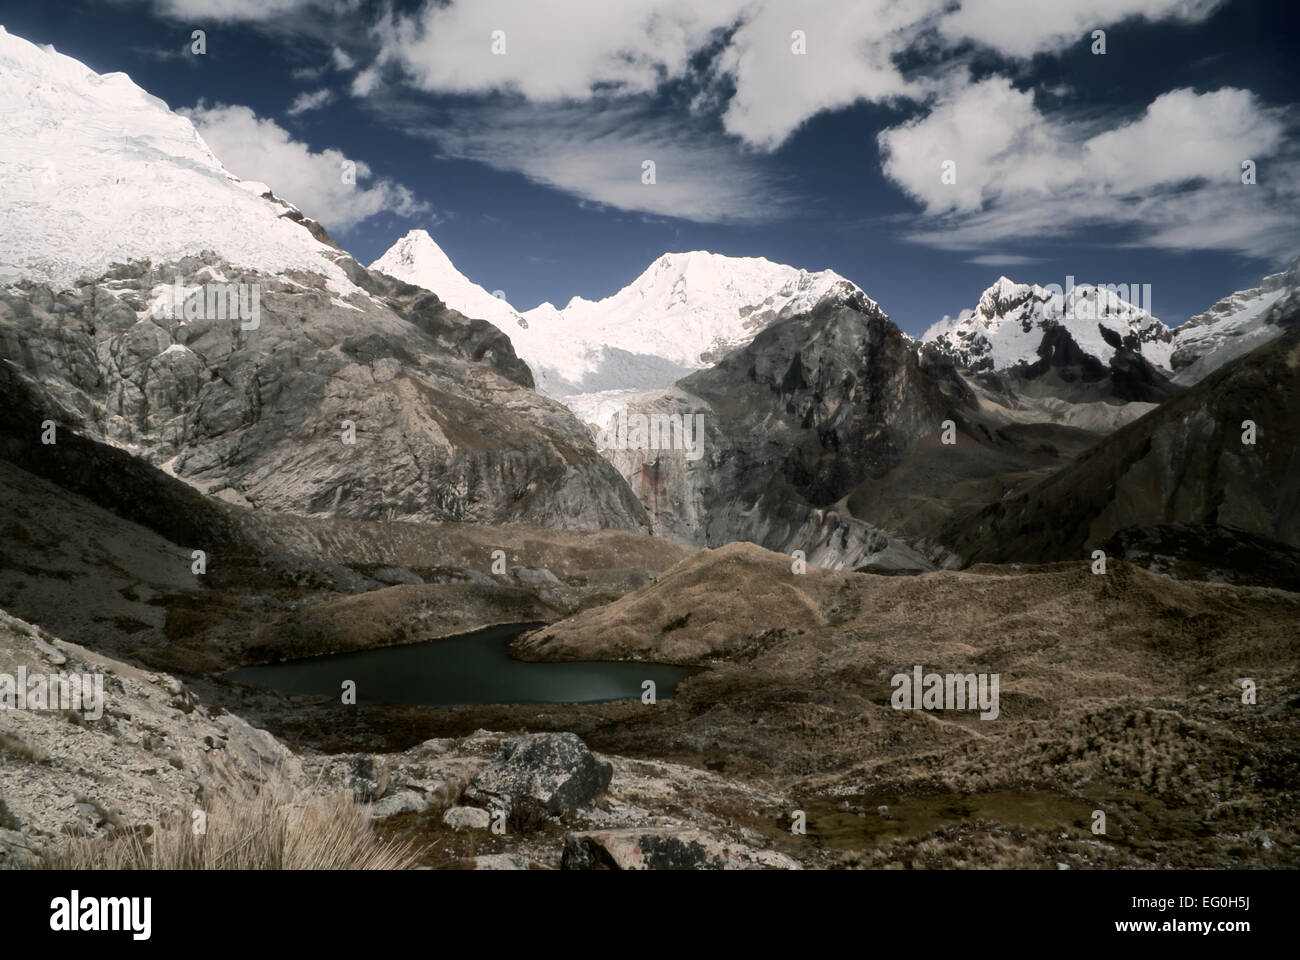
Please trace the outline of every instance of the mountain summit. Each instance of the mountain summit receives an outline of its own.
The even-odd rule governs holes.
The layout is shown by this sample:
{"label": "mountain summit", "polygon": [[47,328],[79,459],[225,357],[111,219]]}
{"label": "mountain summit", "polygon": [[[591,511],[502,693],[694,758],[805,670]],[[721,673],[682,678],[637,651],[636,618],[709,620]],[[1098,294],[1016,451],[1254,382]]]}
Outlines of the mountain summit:
{"label": "mountain summit", "polygon": [[854,284],[832,271],[811,272],[759,258],[737,258],[701,251],[663,254],[626,288],[598,302],[574,296],[563,309],[547,303],[522,313],[463,276],[426,232],[418,229],[405,236],[370,266],[393,277],[427,288],[463,314],[488,320],[510,336],[517,353],[531,367],[540,392],[560,398],[601,391],[659,389],[694,371],[711,365],[725,354],[750,342],[757,333],[775,321],[808,312],[824,299],[862,293]]}
{"label": "mountain summit", "polygon": [[1286,270],[1263,278],[1258,287],[1236,292],[1220,300],[1203,313],[1191,318],[1176,330],[1175,350],[1171,358],[1176,382],[1190,384],[1198,382],[1228,362],[1283,334],[1288,327],[1294,325],[1300,312],[1300,257],[1296,257]]}
{"label": "mountain summit", "polygon": [[503,297],[495,296],[463,275],[425,229],[412,229],[369,267],[434,292],[450,307],[467,316],[488,321],[512,337],[527,324]]}
{"label": "mountain summit", "polygon": [[1048,333],[1062,328],[1082,352],[1106,366],[1120,349],[1132,350],[1160,369],[1169,370],[1172,332],[1146,309],[1127,300],[1111,287],[1069,283],[1065,289],[1018,283],[1003,276],[983,292],[975,308],[964,310],[955,318],[947,318],[931,326],[922,337],[923,344],[931,344],[942,353],[975,372],[996,372],[1040,361],[1044,347],[1060,338]]}

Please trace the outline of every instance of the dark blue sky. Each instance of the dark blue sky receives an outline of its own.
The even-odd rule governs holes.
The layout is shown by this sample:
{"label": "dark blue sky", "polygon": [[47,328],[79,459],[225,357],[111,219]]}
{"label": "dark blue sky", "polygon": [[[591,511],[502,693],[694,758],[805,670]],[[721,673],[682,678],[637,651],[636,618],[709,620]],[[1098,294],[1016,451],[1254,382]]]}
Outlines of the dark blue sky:
{"label": "dark blue sky", "polygon": [[[299,8],[269,20],[242,18],[243,0],[123,0],[101,3],[0,0],[0,21],[10,32],[76,57],[98,72],[121,71],[172,107],[244,105],[314,152],[332,148],[369,166],[371,178],[402,186],[427,212],[382,211],[341,227],[311,183],[280,182],[273,169],[243,169],[210,137],[215,152],[238,176],[262,180],[326,224],[340,244],[367,264],[410,228],[426,227],[465,275],[525,310],[546,299],[561,305],[573,294],[596,299],[617,291],[665,251],[704,249],[731,255],[759,256],[809,269],[832,268],[862,286],[907,331],[916,335],[941,316],[969,306],[1000,273],[1025,282],[1150,282],[1155,314],[1174,325],[1300,253],[1296,219],[1296,46],[1300,39],[1300,6],[1291,0],[1225,2],[1201,22],[1129,19],[1107,27],[1107,54],[1093,56],[1085,29],[1076,41],[1026,53],[992,48],[977,38],[938,41],[934,32],[901,46],[893,61],[909,82],[964,72],[964,85],[1005,77],[1016,91],[1030,93],[1043,123],[1021,131],[1047,159],[1032,168],[1002,159],[985,163],[986,200],[980,208],[942,211],[907,187],[907,173],[887,175],[877,134],[911,121],[924,122],[951,94],[867,98],[811,114],[777,146],[726,130],[722,112],[729,101],[750,98],[764,110],[762,85],[708,67],[729,46],[728,31],[694,53],[690,66],[651,90],[548,101],[526,89],[454,91],[457,80],[414,80],[410,63],[382,62],[375,87],[358,95],[354,78],[393,42],[372,28],[389,19],[381,6],[286,0]],[[1184,153],[1217,149],[1175,139],[1143,145],[1122,165],[1095,155],[1088,170],[1067,176],[1059,170],[1081,147],[1056,154],[1061,137],[1081,139],[1134,122],[1161,95],[1181,88],[1196,96],[1229,87],[1251,92],[1254,112],[1220,137],[1242,137],[1241,156],[1257,158],[1258,186],[1234,194],[1204,190],[1206,178],[1193,168],[1185,180],[1146,187],[1134,166],[1184,163]],[[718,189],[698,182],[665,209],[637,209],[637,195],[603,182],[623,176],[640,188],[637,158],[656,137],[671,139],[652,191],[671,184],[678,169],[739,186],[720,211],[707,210]],[[1224,228],[1224,203],[1239,195],[1279,218],[1268,241],[1253,236],[1251,208],[1242,208],[1242,237]],[[970,116],[956,162],[965,165],[998,118]],[[1041,198],[1018,196],[1014,183],[1046,165],[1050,183]],[[292,116],[287,110],[296,95],[329,89],[327,104]],[[208,53],[200,58],[184,52],[193,28],[206,30]],[[581,172],[590,148],[601,156],[591,189]],[[604,41],[585,37],[580,19],[571,26],[574,48]],[[397,14],[416,16],[422,4],[399,4]],[[190,15],[190,9],[218,11],[222,19]],[[821,64],[833,88],[837,65]],[[335,48],[352,64],[340,70]]]}

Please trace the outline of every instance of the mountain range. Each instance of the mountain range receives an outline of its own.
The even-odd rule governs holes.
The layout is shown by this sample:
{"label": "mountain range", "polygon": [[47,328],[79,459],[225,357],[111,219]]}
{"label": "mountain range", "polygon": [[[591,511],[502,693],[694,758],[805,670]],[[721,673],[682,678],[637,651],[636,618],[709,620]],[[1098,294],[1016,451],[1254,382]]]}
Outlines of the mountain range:
{"label": "mountain range", "polygon": [[[231,175],[185,117],[119,74],[107,74],[0,31],[0,380],[0,668],[93,661],[123,679],[109,724],[90,733],[60,715],[0,723],[0,865],[38,862],[71,834],[97,843],[138,834],[156,806],[227,787],[272,757],[303,790],[343,791],[385,835],[424,841],[427,866],[632,866],[647,858],[676,866],[972,865],[968,847],[988,841],[994,865],[1220,866],[1289,863],[1298,837],[1295,620],[1300,616],[1300,259],[1172,329],[1155,316],[1146,290],[996,281],[967,309],[910,338],[868,292],[837,273],[699,251],[665,254],[610,297],[521,309],[462,275],[426,230],[412,230],[367,268],[274,187]],[[513,660],[667,662],[686,668],[672,696],[570,703],[350,704],[341,720],[339,697],[253,688],[228,670],[440,641],[497,626],[514,629]],[[999,722],[893,710],[888,678],[919,664],[1004,676]],[[1080,827],[1099,804],[1111,811],[1124,842]],[[488,821],[488,803],[511,808],[507,836],[464,825]],[[1266,710],[1240,710],[1241,677],[1258,679]],[[811,838],[790,831],[791,810],[810,813]],[[114,794],[70,803],[100,782]]]}
{"label": "mountain range", "polygon": [[[814,273],[759,258],[737,258],[703,252],[665,253],[625,288],[598,302],[575,297],[561,310],[548,303],[522,311],[510,305],[502,291],[491,294],[458,271],[426,230],[409,232],[371,265],[372,269],[438,293],[458,312],[488,320],[510,337],[517,353],[532,370],[539,392],[561,399],[587,421],[610,404],[665,387],[696,370],[706,369],[774,323],[808,312],[824,301],[840,302],[864,291],[830,269]],[[1260,287],[1234,293],[1178,328],[1169,328],[1142,306],[1125,299],[1114,287],[1068,282],[1064,288],[1019,283],[1002,276],[981,294],[975,307],[933,324],[915,344],[918,350],[928,346],[972,374],[1023,373],[1031,377],[1053,367],[1083,365],[1079,375],[1087,382],[1106,378],[1117,357],[1123,366],[1139,358],[1155,375],[1177,386],[1191,385],[1233,357],[1280,334],[1295,305],[1290,300],[1300,286],[1300,258],[1285,271],[1262,279]],[[1141,301],[1142,287],[1126,284],[1120,289]]]}

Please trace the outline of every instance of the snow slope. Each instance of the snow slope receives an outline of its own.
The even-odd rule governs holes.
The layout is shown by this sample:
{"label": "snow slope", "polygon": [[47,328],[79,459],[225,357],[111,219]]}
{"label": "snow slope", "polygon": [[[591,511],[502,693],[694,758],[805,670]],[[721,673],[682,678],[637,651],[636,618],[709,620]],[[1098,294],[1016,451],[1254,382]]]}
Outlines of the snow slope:
{"label": "snow slope", "polygon": [[[1117,351],[1111,340],[1134,344],[1148,361],[1166,371],[1170,367],[1172,332],[1160,321],[1107,287],[1084,284],[1065,290],[1018,283],[1002,276],[984,292],[975,308],[964,310],[955,318],[947,318],[931,326],[922,337],[922,344],[932,343],[959,363],[976,371],[1003,370],[1022,364],[1032,364],[1039,359],[1037,351],[1047,327],[1056,323],[1064,326],[1081,349],[1107,364]],[[1113,334],[1110,340],[1102,333],[1102,327]]]}
{"label": "snow slope", "polygon": [[1300,256],[1285,271],[1264,277],[1258,287],[1237,292],[1217,302],[1205,312],[1190,319],[1175,330],[1173,365],[1176,383],[1192,385],[1226,363],[1281,335],[1287,322],[1294,323],[1300,314]]}
{"label": "snow slope", "polygon": [[297,268],[325,275],[337,293],[356,291],[333,260],[340,252],[314,239],[306,228],[282,216],[294,209],[261,197],[266,185],[241,181],[225,170],[188,121],[120,73],[97,74],[76,60],[12,35],[0,27],[0,278],[0,284],[27,277],[61,287],[71,286],[80,277],[101,275],[112,263],[149,258],[157,265],[209,249],[236,266],[276,273]]}
{"label": "snow slope", "polygon": [[464,277],[424,230],[404,236],[371,267],[430,290],[459,312],[491,322],[510,336],[517,353],[530,365],[541,393],[568,399],[597,392],[658,389],[748,343],[762,329],[777,320],[805,312],[826,297],[854,292],[858,287],[831,271],[813,273],[760,258],[734,258],[700,251],[664,254],[623,290],[598,302],[575,297],[561,310],[548,302],[522,313]]}

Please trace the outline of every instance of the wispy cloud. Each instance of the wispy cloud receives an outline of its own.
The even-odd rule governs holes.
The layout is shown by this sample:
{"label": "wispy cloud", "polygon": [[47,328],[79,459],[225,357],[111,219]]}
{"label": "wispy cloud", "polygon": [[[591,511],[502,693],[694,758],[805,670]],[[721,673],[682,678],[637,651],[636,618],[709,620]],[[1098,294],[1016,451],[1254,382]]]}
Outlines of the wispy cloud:
{"label": "wispy cloud", "polygon": [[[507,103],[465,105],[433,113],[408,100],[399,105],[390,101],[382,109],[409,132],[435,141],[440,156],[478,161],[501,171],[517,172],[534,182],[558,189],[586,202],[660,216],[704,222],[759,222],[782,217],[794,202],[787,185],[767,171],[759,159],[737,150],[731,137],[653,111],[643,102],[630,101],[536,105],[519,100]],[[653,163],[653,184],[648,179],[646,162]]]}
{"label": "wispy cloud", "polygon": [[288,115],[294,116],[323,107],[333,99],[333,93],[327,88],[322,88],[312,92],[303,92],[296,96],[287,110]]}
{"label": "wispy cloud", "polygon": [[1027,265],[1046,261],[1050,258],[1013,254],[984,254],[966,259],[964,262],[977,265],[994,267]]}

